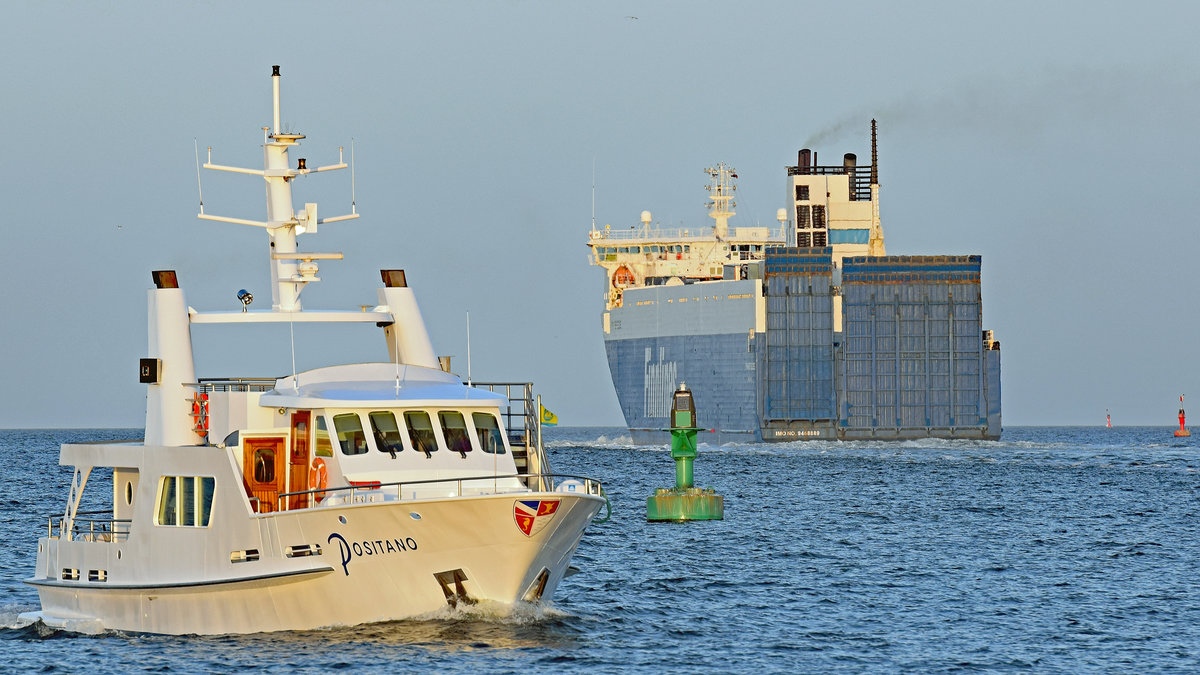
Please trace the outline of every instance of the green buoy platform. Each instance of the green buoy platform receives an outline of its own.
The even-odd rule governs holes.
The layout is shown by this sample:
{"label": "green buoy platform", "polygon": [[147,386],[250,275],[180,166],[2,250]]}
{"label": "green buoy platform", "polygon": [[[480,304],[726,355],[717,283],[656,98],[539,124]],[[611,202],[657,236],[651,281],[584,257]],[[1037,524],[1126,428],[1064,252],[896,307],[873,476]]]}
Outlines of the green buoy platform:
{"label": "green buoy platform", "polygon": [[647,497],[647,521],[723,520],[723,497],[716,494],[712,488],[696,488],[693,483],[693,463],[696,456],[697,437],[696,414],[693,398],[683,382],[674,394],[671,412],[671,455],[676,464],[676,484],[674,488],[658,488],[653,496]]}

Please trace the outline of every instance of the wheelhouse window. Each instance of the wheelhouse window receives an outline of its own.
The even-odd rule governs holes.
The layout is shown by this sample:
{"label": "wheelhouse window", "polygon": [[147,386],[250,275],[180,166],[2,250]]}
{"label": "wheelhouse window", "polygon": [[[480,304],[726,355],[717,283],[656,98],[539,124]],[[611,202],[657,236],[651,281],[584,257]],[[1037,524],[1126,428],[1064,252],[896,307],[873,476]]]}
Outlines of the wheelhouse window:
{"label": "wheelhouse window", "polygon": [[413,449],[419,452],[424,452],[428,458],[430,453],[437,450],[437,443],[430,417],[426,411],[408,411],[403,414],[405,424],[408,428],[410,442]]}
{"label": "wheelhouse window", "polygon": [[318,415],[316,420],[315,437],[315,444],[314,455],[321,457],[332,457],[332,443],[326,425],[325,419],[323,415]]}
{"label": "wheelhouse window", "polygon": [[334,416],[333,420],[341,450],[344,455],[358,455],[365,454],[368,450],[366,439],[358,413],[342,413]]}
{"label": "wheelhouse window", "polygon": [[399,430],[396,419],[393,413],[389,411],[375,411],[368,414],[378,451],[394,454],[403,450],[402,436]]}
{"label": "wheelhouse window", "polygon": [[472,450],[470,439],[463,414],[457,411],[439,411],[438,416],[448,450],[459,453],[464,459],[467,452]]}
{"label": "wheelhouse window", "polygon": [[475,427],[476,435],[480,449],[485,453],[504,454],[505,450],[502,437],[496,417],[490,413],[480,412],[474,412],[471,417]]}
{"label": "wheelhouse window", "polygon": [[158,507],[156,513],[156,524],[163,526],[198,527],[207,527],[210,521],[215,484],[215,479],[211,477],[177,476],[164,476],[161,480]]}

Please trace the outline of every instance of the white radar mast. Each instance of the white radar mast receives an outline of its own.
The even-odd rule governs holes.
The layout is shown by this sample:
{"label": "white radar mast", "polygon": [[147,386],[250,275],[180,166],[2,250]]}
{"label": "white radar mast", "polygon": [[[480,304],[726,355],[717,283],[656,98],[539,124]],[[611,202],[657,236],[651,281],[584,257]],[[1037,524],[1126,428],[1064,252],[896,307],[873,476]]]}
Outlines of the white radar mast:
{"label": "white radar mast", "polygon": [[318,281],[316,259],[342,259],[341,253],[302,253],[297,250],[297,236],[303,233],[315,233],[319,224],[358,218],[354,204],[350,214],[318,220],[316,203],[307,203],[299,214],[293,209],[291,183],[296,177],[313,173],[347,168],[339,149],[339,163],[308,169],[305,158],[299,158],[295,168],[291,167],[288,154],[291,147],[298,146],[303,134],[285,132],[280,129],[280,67],[275,65],[272,72],[273,96],[273,118],[271,127],[264,127],[264,170],[252,169],[212,164],[210,147],[204,168],[208,169],[262,176],[266,183],[267,221],[259,221],[210,215],[203,212],[203,203],[199,215],[201,219],[262,227],[267,230],[270,243],[270,260],[273,312],[295,312],[301,310],[300,293],[309,282]]}
{"label": "white radar mast", "polygon": [[733,198],[736,187],[734,182],[737,177],[736,170],[720,162],[716,167],[710,167],[705,170],[710,177],[710,183],[705,187],[709,192],[709,198],[706,205],[709,210],[709,216],[715,220],[714,233],[718,239],[724,239],[728,231],[728,219],[736,213],[732,209],[737,205]]}

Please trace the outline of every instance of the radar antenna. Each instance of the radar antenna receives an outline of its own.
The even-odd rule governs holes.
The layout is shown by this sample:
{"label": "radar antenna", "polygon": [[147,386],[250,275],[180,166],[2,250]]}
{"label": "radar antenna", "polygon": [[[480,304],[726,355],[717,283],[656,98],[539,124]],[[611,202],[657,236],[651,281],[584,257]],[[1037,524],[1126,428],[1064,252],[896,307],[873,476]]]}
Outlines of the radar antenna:
{"label": "radar antenna", "polygon": [[732,196],[736,190],[735,181],[737,177],[736,170],[720,162],[718,165],[705,170],[710,177],[710,183],[705,187],[709,192],[709,199],[706,205],[709,209],[709,214],[716,222],[714,229],[717,239],[722,239],[726,236],[728,229],[728,218],[736,214],[732,209],[737,205]]}

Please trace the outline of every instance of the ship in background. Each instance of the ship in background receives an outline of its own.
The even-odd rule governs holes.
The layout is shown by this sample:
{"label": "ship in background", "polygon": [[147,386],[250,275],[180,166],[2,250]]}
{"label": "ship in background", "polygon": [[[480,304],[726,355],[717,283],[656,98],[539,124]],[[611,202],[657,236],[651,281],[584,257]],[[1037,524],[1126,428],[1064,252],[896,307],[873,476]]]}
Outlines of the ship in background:
{"label": "ship in background", "polygon": [[980,255],[886,256],[880,220],[876,122],[871,120],[871,165],[859,167],[856,155],[847,153],[839,165],[821,165],[811,149],[800,149],[796,166],[787,167],[785,208],[777,212],[778,227],[729,227],[734,213],[737,172],[723,164],[707,169],[711,226],[692,230],[655,228],[648,210],[641,213],[641,227],[592,229],[588,240],[591,262],[605,269],[604,341],[614,387],[634,443],[665,443],[672,392],[685,381],[717,442],[822,439],[999,438],[1001,431],[999,342],[982,325]]}

